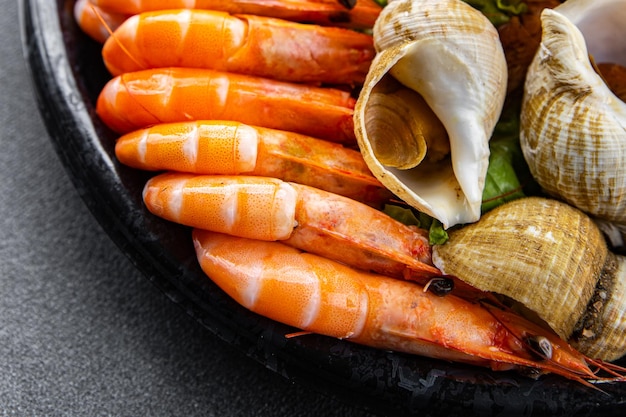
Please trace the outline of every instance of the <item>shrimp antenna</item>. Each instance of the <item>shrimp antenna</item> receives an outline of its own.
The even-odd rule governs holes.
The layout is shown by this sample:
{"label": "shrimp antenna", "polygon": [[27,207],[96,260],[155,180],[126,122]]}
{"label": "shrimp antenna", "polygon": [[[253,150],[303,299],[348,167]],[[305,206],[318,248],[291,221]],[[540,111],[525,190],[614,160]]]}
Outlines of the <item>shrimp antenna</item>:
{"label": "shrimp antenna", "polygon": [[109,34],[111,36],[113,36],[113,30],[111,29],[109,25],[106,21],[102,16],[99,9],[95,6],[92,3],[88,2],[89,3],[88,5],[91,9],[93,13],[98,19],[102,25],[106,30]]}
{"label": "shrimp antenna", "polygon": [[124,88],[128,94],[130,98],[132,98],[135,105],[143,109],[146,113],[151,115],[155,120],[154,124],[161,123],[163,121],[154,113],[139,100],[136,100],[136,98],[127,84],[125,74],[121,74],[119,77],[120,83]]}
{"label": "shrimp antenna", "polygon": [[[89,4],[93,12],[106,30],[109,34],[115,41],[120,47],[124,53],[140,67],[143,69],[144,65],[136,60],[136,59],[118,38],[115,34],[114,30],[112,30],[110,26],[103,17],[99,9],[92,4]],[[130,98],[134,96],[130,91],[123,76],[125,74],[120,74],[120,81],[129,94]],[[144,109],[148,113],[152,115],[159,122],[159,118],[147,109],[147,108],[137,101],[136,100],[136,104]]]}
{"label": "shrimp antenna", "polygon": [[100,11],[97,7],[90,3],[89,6],[102,25],[109,34],[109,36],[115,40],[115,41],[126,55],[139,67],[145,69],[144,65],[136,59],[118,38],[115,34],[114,30],[112,30],[110,26],[103,17]]}
{"label": "shrimp antenna", "polygon": [[[540,337],[524,337],[516,332],[502,320],[495,311],[500,309],[482,301],[481,305],[514,337],[533,354],[549,363],[549,367],[545,367],[546,370],[551,371],[566,377],[588,387],[608,395],[605,391],[593,384],[593,382],[611,382],[626,381],[626,375],[620,374],[620,372],[626,372],[626,368],[604,362],[600,360],[595,360],[582,355],[586,363],[594,366],[599,369],[594,373],[590,368],[586,372],[574,373],[556,361],[552,359],[552,347],[547,339]],[[598,377],[597,372],[602,371],[609,373],[613,377]]]}
{"label": "shrimp antenna", "polygon": [[588,358],[585,358],[587,362],[599,369],[595,372],[603,371],[613,376],[613,378],[600,378],[598,382],[609,381],[607,382],[616,381],[626,381],[626,367],[610,363],[600,360]]}

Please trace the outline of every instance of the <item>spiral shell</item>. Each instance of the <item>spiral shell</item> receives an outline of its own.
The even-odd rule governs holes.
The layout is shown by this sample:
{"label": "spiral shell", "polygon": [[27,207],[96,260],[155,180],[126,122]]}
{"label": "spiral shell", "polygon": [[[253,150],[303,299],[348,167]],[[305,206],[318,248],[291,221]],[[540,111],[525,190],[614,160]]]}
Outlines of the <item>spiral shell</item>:
{"label": "spiral shell", "polygon": [[356,105],[354,117],[356,134],[362,154],[371,171],[389,189],[413,207],[440,220],[445,227],[478,220],[489,156],[488,143],[503,106],[506,91],[507,71],[503,50],[496,29],[483,14],[460,0],[396,0],[384,8],[374,27],[374,41],[377,52]]}
{"label": "spiral shell", "polygon": [[626,33],[626,0],[569,0],[552,10],[547,9],[542,12],[542,39],[540,47],[527,73],[521,117],[521,146],[532,175],[546,192],[575,206],[593,217],[626,226],[626,104],[613,94],[595,68],[589,57],[590,52],[595,62],[611,62],[626,66],[626,44],[623,40]]}
{"label": "spiral shell", "polygon": [[579,210],[556,200],[537,197],[530,197],[513,201],[488,212],[476,223],[449,232],[450,239],[447,243],[433,248],[433,263],[445,273],[453,275],[480,289],[503,295],[521,304],[522,311],[546,324],[562,337],[589,356],[606,360],[614,360],[626,354],[626,259],[608,251],[603,236],[592,220]]}

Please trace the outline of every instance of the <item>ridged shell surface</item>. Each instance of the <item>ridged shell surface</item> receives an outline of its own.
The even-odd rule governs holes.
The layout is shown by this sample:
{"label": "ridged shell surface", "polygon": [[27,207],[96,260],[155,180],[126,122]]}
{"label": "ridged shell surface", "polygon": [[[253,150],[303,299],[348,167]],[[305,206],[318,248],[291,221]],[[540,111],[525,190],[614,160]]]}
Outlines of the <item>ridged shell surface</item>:
{"label": "ridged shell surface", "polygon": [[537,197],[528,197],[510,202],[485,214],[479,222],[449,232],[449,242],[433,247],[433,263],[445,273],[453,275],[480,289],[504,295],[520,303],[553,329],[563,338],[577,344],[585,354],[606,360],[614,360],[626,353],[625,314],[626,310],[624,260],[608,251],[603,236],[590,218],[579,210],[559,201]]}
{"label": "ridged shell surface", "polygon": [[[355,129],[360,148],[370,169],[384,185],[410,205],[440,220],[445,227],[478,220],[489,156],[489,141],[503,105],[506,91],[507,75],[506,62],[497,31],[484,15],[461,0],[395,0],[384,8],[374,27],[374,41],[377,51],[355,109]],[[450,156],[436,162],[427,162],[410,169],[399,169],[380,161],[372,144],[386,141],[397,141],[399,136],[405,136],[398,120],[396,130],[376,128],[376,123],[389,123],[388,115],[378,114],[373,98],[386,85],[390,77],[421,96],[446,130],[449,140]],[[389,138],[371,137],[387,130]]]}
{"label": "ridged shell surface", "polygon": [[[595,296],[597,301],[593,300],[589,308],[590,319],[582,324],[570,339],[570,343],[578,350],[591,357],[598,358],[609,361],[616,360],[626,354],[626,258],[609,253],[609,257],[614,261],[610,271],[607,271],[608,277],[620,277],[620,279],[613,279],[607,288],[598,288]],[[601,308],[595,308],[596,302]]]}
{"label": "ridged shell surface", "polygon": [[613,62],[626,66],[626,0],[569,0],[552,10],[546,9],[542,14],[543,31],[541,45],[527,73],[521,119],[521,146],[533,176],[546,192],[566,201],[592,216],[621,224],[626,224],[626,104],[613,94],[592,65],[589,54],[598,62]]}

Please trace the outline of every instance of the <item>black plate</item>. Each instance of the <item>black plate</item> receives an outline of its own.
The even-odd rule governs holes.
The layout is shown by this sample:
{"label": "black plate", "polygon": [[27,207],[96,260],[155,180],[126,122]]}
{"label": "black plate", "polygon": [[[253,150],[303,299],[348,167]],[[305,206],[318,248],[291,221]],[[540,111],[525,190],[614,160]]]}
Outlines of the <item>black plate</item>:
{"label": "black plate", "polygon": [[313,335],[287,339],[283,336],[296,330],[251,313],[232,301],[200,271],[192,246],[189,229],[160,220],[146,212],[141,201],[141,190],[149,174],[121,166],[114,158],[113,147],[116,136],[101,123],[94,111],[96,97],[109,76],[102,64],[98,45],[82,34],[72,18],[73,0],[21,0],[21,10],[24,51],[33,79],[40,110],[56,150],[82,198],[104,229],[139,269],[170,298],[214,334],[286,378],[335,395],[386,414],[455,415],[626,415],[626,384],[602,384],[603,393],[553,375],[546,376],[536,381],[514,373],[498,372],[419,357],[375,350],[326,337]]}

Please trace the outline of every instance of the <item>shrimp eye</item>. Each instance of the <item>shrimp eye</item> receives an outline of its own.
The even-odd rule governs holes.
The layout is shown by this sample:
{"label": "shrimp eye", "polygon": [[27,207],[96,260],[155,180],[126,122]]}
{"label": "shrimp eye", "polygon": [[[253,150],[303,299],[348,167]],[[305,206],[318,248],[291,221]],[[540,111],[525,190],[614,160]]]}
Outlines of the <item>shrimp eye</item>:
{"label": "shrimp eye", "polygon": [[343,6],[348,9],[351,9],[355,7],[357,0],[338,0],[339,3]]}
{"label": "shrimp eye", "polygon": [[454,288],[454,282],[452,279],[444,277],[437,277],[432,279],[431,279],[427,285],[427,289],[437,296],[444,296],[451,292]]}
{"label": "shrimp eye", "polygon": [[541,336],[530,336],[526,338],[526,343],[530,346],[533,351],[544,359],[551,359],[553,352],[552,345],[548,338]]}

